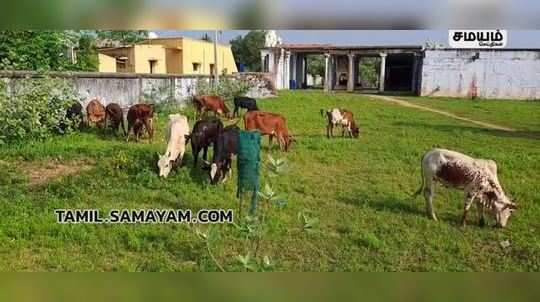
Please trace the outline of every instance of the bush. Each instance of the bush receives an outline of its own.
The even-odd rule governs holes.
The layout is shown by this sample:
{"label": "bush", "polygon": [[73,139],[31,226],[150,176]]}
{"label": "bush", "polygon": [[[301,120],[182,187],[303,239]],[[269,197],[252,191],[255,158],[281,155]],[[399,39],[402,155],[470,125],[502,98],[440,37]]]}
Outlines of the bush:
{"label": "bush", "polygon": [[[0,145],[10,142],[27,139],[40,139],[48,137],[54,134],[70,132],[72,128],[72,122],[66,118],[66,111],[78,98],[74,89],[67,79],[50,78],[46,76],[42,78],[21,80],[21,83],[8,90],[7,82],[0,82]],[[60,126],[65,124],[65,128]]]}
{"label": "bush", "polygon": [[195,90],[197,95],[218,95],[231,102],[234,97],[243,95],[248,92],[252,85],[247,81],[240,79],[236,78],[232,78],[229,76],[222,76],[219,81],[217,85],[213,85],[212,81],[209,81],[205,79],[198,79]]}

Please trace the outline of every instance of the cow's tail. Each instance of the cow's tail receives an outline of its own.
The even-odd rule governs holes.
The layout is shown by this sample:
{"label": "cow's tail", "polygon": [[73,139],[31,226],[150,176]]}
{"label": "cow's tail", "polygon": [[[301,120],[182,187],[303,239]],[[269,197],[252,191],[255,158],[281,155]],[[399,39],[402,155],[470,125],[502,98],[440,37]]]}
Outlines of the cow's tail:
{"label": "cow's tail", "polygon": [[421,194],[423,190],[425,185],[424,176],[423,162],[424,156],[422,156],[421,161],[421,166],[420,164],[421,170],[421,177],[422,181],[421,185],[417,191],[410,197],[413,198],[413,199],[417,197]]}

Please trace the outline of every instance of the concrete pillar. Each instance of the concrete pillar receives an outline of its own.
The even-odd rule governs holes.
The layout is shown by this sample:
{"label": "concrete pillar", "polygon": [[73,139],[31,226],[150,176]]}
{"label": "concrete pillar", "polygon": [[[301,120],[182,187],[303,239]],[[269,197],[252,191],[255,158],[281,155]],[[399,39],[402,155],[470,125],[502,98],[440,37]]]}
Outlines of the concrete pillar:
{"label": "concrete pillar", "polygon": [[380,63],[380,68],[379,87],[379,92],[384,92],[385,76],[386,64],[386,60],[387,54],[385,53],[380,53],[381,62]]}
{"label": "concrete pillar", "polygon": [[325,91],[329,91],[332,90],[331,83],[331,74],[330,70],[331,68],[330,63],[331,65],[330,58],[330,54],[326,53],[324,54],[325,58],[325,78],[324,89]]}
{"label": "concrete pillar", "polygon": [[291,69],[290,71],[291,61],[291,52],[289,51],[285,51],[283,74],[283,81],[284,79],[283,85],[284,89],[290,89],[290,84],[289,86],[290,79]]}
{"label": "concrete pillar", "polygon": [[351,92],[354,91],[354,83],[355,85],[354,76],[354,59],[355,55],[353,54],[348,54],[348,73],[347,90]]}

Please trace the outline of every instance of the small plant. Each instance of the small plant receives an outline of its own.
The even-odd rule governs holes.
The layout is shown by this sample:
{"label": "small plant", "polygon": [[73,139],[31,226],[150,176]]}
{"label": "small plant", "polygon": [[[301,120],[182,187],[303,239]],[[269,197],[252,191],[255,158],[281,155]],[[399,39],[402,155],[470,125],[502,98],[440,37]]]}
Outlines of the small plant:
{"label": "small plant", "polygon": [[216,227],[212,226],[210,226],[205,233],[198,228],[196,226],[194,229],[196,234],[198,238],[204,242],[206,250],[210,258],[218,268],[220,271],[225,272],[225,270],[221,264],[219,263],[214,255],[212,250],[212,246],[220,239],[220,235],[219,232]]}
{"label": "small plant", "polygon": [[302,211],[303,212],[299,212],[297,217],[299,221],[301,226],[301,230],[310,233],[317,231],[317,229],[319,225],[319,219],[316,217],[310,217],[306,212]]}

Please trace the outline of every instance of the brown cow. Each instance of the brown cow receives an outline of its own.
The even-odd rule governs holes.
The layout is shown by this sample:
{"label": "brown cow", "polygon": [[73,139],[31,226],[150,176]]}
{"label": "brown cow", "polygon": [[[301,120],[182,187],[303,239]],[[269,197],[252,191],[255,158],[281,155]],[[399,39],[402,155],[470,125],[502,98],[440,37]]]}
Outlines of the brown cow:
{"label": "brown cow", "polygon": [[149,136],[150,142],[152,142],[153,134],[154,133],[153,122],[154,110],[153,105],[143,104],[137,104],[130,107],[127,114],[128,130],[127,128],[126,143],[129,139],[129,136],[132,128],[137,141],[138,141],[142,131],[143,126],[145,127]]}
{"label": "brown cow", "polygon": [[256,111],[249,111],[244,116],[244,125],[246,130],[258,130],[264,135],[269,135],[269,143],[271,147],[273,136],[277,137],[279,145],[281,150],[288,151],[291,144],[294,140],[290,134],[289,136],[288,130],[286,124],[286,119],[282,116],[278,114],[266,112]]}
{"label": "brown cow", "polygon": [[125,137],[126,133],[123,114],[123,112],[122,108],[117,104],[115,103],[111,103],[107,105],[105,109],[106,113],[105,120],[105,127],[107,126],[107,122],[110,121],[111,128],[116,132],[121,124],[122,128]]}
{"label": "brown cow", "polygon": [[224,115],[230,118],[231,116],[230,110],[228,108],[225,103],[225,101],[222,97],[218,96],[210,96],[207,95],[203,96],[194,96],[193,100],[197,113],[197,119],[203,115],[208,111],[212,111],[217,115]]}
{"label": "brown cow", "polygon": [[87,106],[86,110],[87,114],[87,121],[89,126],[93,123],[100,127],[104,126],[106,112],[105,114],[105,107],[96,99],[92,99]]}

